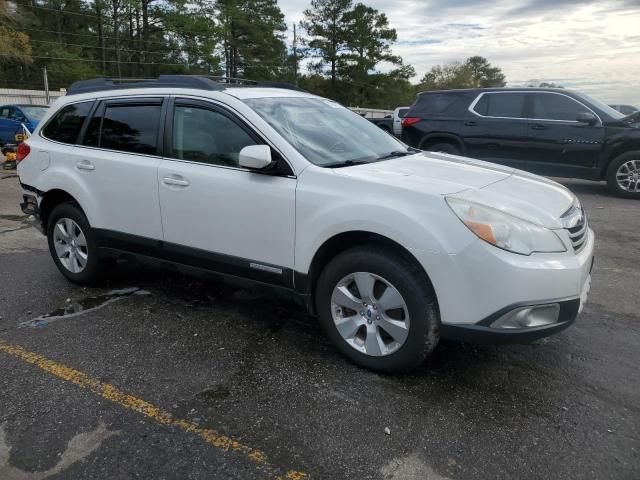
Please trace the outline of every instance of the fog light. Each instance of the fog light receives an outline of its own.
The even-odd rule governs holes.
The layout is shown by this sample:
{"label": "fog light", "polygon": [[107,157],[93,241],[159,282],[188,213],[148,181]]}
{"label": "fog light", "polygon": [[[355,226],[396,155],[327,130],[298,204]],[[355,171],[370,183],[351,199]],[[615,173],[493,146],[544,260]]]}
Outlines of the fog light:
{"label": "fog light", "polygon": [[531,306],[517,308],[509,312],[498,319],[491,324],[491,328],[524,328],[537,327],[552,324],[558,321],[560,310],[560,305],[556,303],[550,304]]}

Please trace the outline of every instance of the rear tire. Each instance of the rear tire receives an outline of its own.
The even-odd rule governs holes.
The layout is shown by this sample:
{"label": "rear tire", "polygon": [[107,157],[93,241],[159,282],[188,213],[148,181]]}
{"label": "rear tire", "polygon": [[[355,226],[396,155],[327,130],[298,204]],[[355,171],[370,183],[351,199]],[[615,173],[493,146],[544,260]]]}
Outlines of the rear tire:
{"label": "rear tire", "polygon": [[77,204],[69,202],[56,205],[49,216],[47,226],[47,234],[49,249],[55,264],[61,273],[70,281],[77,284],[86,285],[93,284],[102,279],[104,271],[103,261],[98,256],[98,251],[95,236],[83,212]]}
{"label": "rear tire", "polygon": [[612,192],[619,196],[626,198],[640,199],[640,152],[629,152],[620,155],[613,160],[607,168],[606,177],[607,184]]}
{"label": "rear tire", "polygon": [[453,144],[444,142],[439,142],[441,143],[436,143],[432,145],[427,146],[426,149],[427,151],[445,153],[453,155],[461,155],[460,149]]}
{"label": "rear tire", "polygon": [[325,267],[318,280],[315,299],[319,320],[327,334],[341,353],[358,365],[372,370],[388,372],[406,370],[419,366],[439,342],[439,321],[435,297],[421,268],[413,262],[386,249],[371,246],[353,248],[338,255]]}

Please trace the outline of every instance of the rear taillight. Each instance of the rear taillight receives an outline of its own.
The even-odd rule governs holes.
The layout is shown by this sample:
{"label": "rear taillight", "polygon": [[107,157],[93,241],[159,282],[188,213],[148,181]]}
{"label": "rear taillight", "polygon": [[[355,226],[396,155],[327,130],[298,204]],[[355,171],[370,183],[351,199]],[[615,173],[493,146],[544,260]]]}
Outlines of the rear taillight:
{"label": "rear taillight", "polygon": [[401,123],[402,127],[405,128],[410,126],[422,120],[420,119],[422,118],[410,117],[404,117]]}
{"label": "rear taillight", "polygon": [[30,148],[28,144],[27,144],[23,142],[18,145],[18,146],[16,154],[16,161],[19,162],[23,160],[28,156],[30,152]]}

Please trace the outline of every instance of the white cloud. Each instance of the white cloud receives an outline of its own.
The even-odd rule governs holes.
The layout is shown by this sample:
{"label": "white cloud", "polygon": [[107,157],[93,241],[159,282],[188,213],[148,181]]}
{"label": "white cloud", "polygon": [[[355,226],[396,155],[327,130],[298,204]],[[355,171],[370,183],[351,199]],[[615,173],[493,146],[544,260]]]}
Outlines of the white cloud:
{"label": "white cloud", "polygon": [[[482,55],[501,67],[511,85],[522,85],[533,79],[557,82],[568,88],[575,88],[608,103],[629,103],[640,106],[640,2],[636,0],[493,0],[362,0],[367,4],[387,14],[391,24],[398,31],[398,43],[393,47],[394,53],[401,55],[406,63],[414,65],[419,77],[436,64],[465,59],[473,55]],[[281,0],[280,4],[290,25],[302,18],[302,12],[311,2],[299,0]]]}

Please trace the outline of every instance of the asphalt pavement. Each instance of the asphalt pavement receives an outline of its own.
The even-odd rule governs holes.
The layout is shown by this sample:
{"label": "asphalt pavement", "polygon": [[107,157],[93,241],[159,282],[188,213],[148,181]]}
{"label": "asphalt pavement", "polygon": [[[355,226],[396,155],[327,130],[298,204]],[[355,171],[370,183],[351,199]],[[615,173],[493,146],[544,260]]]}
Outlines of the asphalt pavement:
{"label": "asphalt pavement", "polygon": [[417,480],[474,479],[639,479],[640,467],[640,203],[611,196],[603,184],[569,180],[562,182],[580,196],[596,235],[596,259],[589,302],[575,325],[558,335],[531,344],[494,347],[442,342],[421,368],[407,375],[380,375],[355,367],[338,354],[312,319],[293,305],[210,281],[134,265],[119,265],[110,281],[96,289],[73,286],[59,274],[49,256],[45,239],[19,210],[19,185],[12,172],[0,170],[0,480],[68,479],[231,479],[280,478]]}

